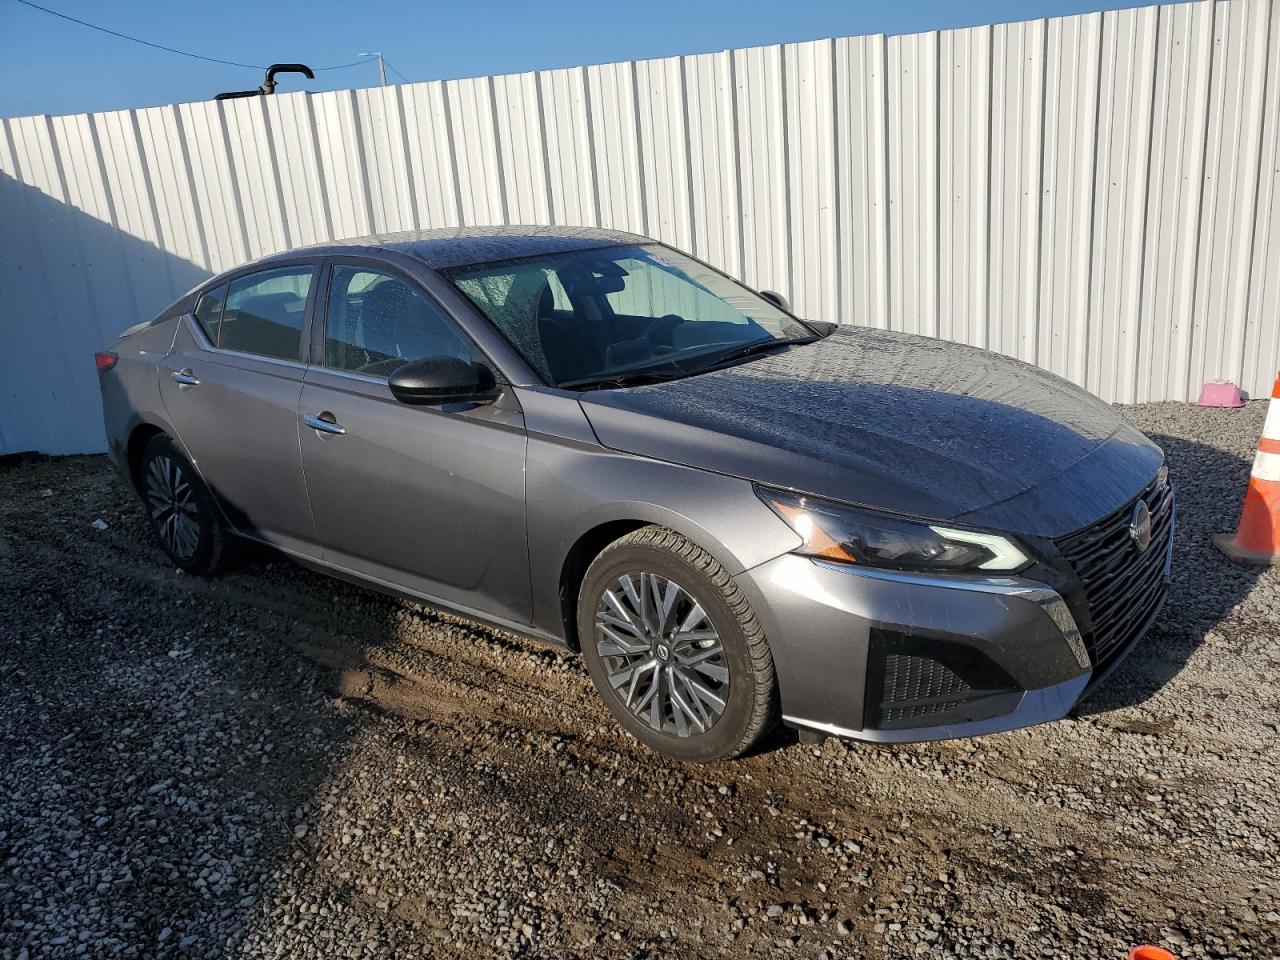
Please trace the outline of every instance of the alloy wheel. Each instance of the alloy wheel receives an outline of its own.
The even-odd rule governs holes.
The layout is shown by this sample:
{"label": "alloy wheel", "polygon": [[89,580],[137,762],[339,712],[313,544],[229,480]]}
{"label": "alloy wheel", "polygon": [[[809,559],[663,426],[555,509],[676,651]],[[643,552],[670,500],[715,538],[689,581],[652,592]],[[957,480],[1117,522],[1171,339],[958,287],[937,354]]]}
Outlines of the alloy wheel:
{"label": "alloy wheel", "polygon": [[166,456],[157,456],[148,463],[146,475],[146,498],[151,516],[163,545],[176,557],[187,559],[194,555],[200,540],[199,509],[191,481],[177,462]]}
{"label": "alloy wheel", "polygon": [[728,700],[730,677],[721,636],[699,602],[677,582],[653,573],[641,572],[621,575],[601,597],[595,613],[595,643],[606,670],[610,686],[626,708],[655,731],[683,738],[707,732],[723,714]]}

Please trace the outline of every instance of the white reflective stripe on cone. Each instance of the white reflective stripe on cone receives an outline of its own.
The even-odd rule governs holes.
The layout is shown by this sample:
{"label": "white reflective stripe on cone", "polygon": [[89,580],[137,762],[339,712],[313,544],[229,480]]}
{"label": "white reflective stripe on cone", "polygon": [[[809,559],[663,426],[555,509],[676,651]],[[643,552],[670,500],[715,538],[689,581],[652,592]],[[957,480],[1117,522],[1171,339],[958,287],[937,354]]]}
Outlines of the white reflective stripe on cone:
{"label": "white reflective stripe on cone", "polygon": [[1273,398],[1269,402],[1268,410],[1262,432],[1262,438],[1280,441],[1280,399]]}
{"label": "white reflective stripe on cone", "polygon": [[1265,481],[1280,482],[1280,454],[1259,450],[1256,455],[1251,472],[1251,477]]}

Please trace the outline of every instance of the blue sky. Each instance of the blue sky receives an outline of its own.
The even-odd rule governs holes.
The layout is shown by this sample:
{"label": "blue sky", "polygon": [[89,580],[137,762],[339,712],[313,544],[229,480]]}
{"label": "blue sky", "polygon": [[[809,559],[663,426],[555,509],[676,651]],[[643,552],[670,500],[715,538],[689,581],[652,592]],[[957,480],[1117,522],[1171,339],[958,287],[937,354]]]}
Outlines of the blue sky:
{"label": "blue sky", "polygon": [[[417,0],[225,0],[213,4],[185,0],[38,0],[41,5],[143,39],[209,56],[255,64],[300,60],[314,67],[350,63],[360,52],[380,48],[394,68],[413,82],[720,50],[725,48],[870,33],[896,34],[1143,5],[1135,0],[901,0],[891,3],[857,0],[701,0],[621,2],[610,0],[543,0],[446,3]],[[207,99],[222,91],[254,88],[262,81],[262,71],[196,61],[108,36],[8,0],[0,0],[0,116],[74,113]],[[316,91],[376,84],[376,64],[319,72],[315,81],[285,76],[279,89]]]}

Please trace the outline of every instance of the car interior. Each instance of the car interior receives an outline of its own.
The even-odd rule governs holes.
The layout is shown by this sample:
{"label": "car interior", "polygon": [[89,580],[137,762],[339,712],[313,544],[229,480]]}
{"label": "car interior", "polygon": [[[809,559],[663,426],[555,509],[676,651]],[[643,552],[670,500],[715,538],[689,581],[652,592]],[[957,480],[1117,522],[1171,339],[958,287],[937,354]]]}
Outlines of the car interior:
{"label": "car interior", "polygon": [[297,358],[299,354],[299,338],[305,310],[306,299],[292,292],[284,291],[254,295],[243,299],[235,307],[229,304],[223,313],[219,334],[218,345],[223,349],[244,351],[277,358]]}
{"label": "car interior", "polygon": [[339,268],[334,276],[326,325],[325,360],[328,367],[375,376],[387,376],[405,361],[435,356],[452,356],[468,360],[470,352],[461,338],[435,308],[407,284],[393,277],[382,275],[361,289],[352,289],[362,274]]}
{"label": "car interior", "polygon": [[[646,368],[669,358],[696,356],[771,337],[771,333],[747,312],[704,288],[697,280],[634,252],[622,257],[579,255],[558,263],[517,263],[482,270],[454,281],[549,383],[564,383]],[[438,356],[472,359],[466,341],[434,304],[401,278],[359,267],[338,265],[331,283],[326,317],[325,364],[330,368],[384,378],[406,361]],[[204,298],[196,314],[219,348],[284,359],[299,359],[299,341],[307,300],[306,293],[278,287],[304,279],[294,267],[290,272],[251,276]],[[219,318],[202,316],[207,301],[212,314],[223,295],[227,302]]]}
{"label": "car interior", "polygon": [[[622,265],[612,259],[579,257],[558,267],[522,265],[485,276],[461,279],[459,285],[550,383],[558,383],[651,365],[666,358],[719,345],[732,346],[769,336],[761,325],[683,278],[670,277],[670,290],[643,289],[668,276],[656,269],[647,269],[636,281]],[[692,313],[706,297],[708,310],[731,314],[735,319],[715,320],[652,309],[657,302],[677,302]]]}

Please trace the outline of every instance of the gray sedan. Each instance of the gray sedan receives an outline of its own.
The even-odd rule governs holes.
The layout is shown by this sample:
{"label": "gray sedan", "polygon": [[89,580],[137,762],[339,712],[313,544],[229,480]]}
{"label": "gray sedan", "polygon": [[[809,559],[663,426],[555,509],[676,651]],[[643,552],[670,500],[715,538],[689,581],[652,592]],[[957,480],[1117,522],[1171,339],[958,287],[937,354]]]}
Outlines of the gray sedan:
{"label": "gray sedan", "polygon": [[208,280],[153,320],[135,325],[97,357],[111,458],[140,495],[170,561],[193,574],[215,573],[235,540],[258,541],[318,569],[581,651],[596,687],[619,723],[646,745],[678,759],[710,761],[744,753],[781,720],[806,735],[908,741],[982,734],[1060,718],[1143,636],[1165,598],[1175,510],[1161,451],[1103,402],[1043,370],[981,350],[900,333],[796,318],[780,295],[753,291],[695,259],[640,236],[601,230],[508,227],[412,233],[352,240],[275,255]]}

